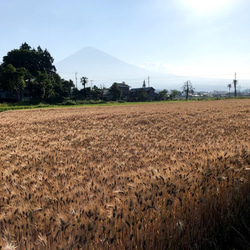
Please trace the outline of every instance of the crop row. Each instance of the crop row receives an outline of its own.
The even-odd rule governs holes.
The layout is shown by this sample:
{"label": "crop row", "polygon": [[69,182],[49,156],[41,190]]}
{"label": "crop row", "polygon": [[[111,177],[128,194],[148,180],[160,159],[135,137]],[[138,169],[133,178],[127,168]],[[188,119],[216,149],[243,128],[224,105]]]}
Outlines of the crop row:
{"label": "crop row", "polygon": [[250,151],[249,147],[250,109],[250,100],[229,100],[227,101],[152,104],[111,107],[76,108],[4,112],[0,114],[0,240],[0,246],[7,249],[50,249],[123,249],[174,249],[209,248],[217,244],[216,239],[210,237],[227,230],[239,214],[249,195]]}

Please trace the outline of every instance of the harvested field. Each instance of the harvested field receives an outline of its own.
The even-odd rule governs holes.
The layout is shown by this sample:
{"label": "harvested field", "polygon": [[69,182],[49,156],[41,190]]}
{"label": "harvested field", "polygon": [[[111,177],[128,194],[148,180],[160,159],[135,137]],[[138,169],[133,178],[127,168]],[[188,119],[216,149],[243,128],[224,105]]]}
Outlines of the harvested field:
{"label": "harvested field", "polygon": [[[199,249],[214,248],[217,244],[215,236],[229,230],[231,225],[239,215],[244,204],[250,200],[250,100],[221,100],[223,101],[169,103],[120,106],[14,111],[0,113],[0,249],[61,249]],[[247,240],[241,239],[243,244],[247,244]]]}

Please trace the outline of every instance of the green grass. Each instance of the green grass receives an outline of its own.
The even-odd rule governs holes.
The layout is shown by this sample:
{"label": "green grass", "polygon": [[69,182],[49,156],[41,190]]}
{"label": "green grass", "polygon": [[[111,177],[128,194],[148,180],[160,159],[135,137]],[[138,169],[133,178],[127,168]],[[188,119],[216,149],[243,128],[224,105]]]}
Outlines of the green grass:
{"label": "green grass", "polygon": [[40,108],[38,109],[44,108],[48,108],[57,107],[57,105],[53,105],[41,103],[37,104],[33,104],[21,102],[22,103],[4,103],[0,104],[0,112],[12,110],[16,110],[31,109]]}
{"label": "green grass", "polygon": [[29,102],[8,103],[0,103],[0,112],[11,110],[33,109],[50,108],[56,108],[75,107],[81,107],[100,106],[112,106],[131,105],[139,104],[152,103],[160,103],[158,102],[133,102],[115,101],[111,101],[107,102],[103,101],[92,101],[94,100],[88,101],[71,101],[71,100],[63,103],[54,105],[45,103],[33,104],[27,103]]}
{"label": "green grass", "polygon": [[[92,100],[88,101],[84,100],[85,101],[78,101],[68,100],[62,103],[58,104],[54,104],[42,103],[32,104],[26,101],[19,102],[15,103],[0,103],[0,112],[12,110],[33,109],[50,108],[54,108],[75,107],[80,107],[101,106],[111,106],[132,105],[144,104],[161,103],[182,102],[186,102],[185,98],[179,98],[181,99],[171,100],[158,101],[146,102],[136,102],[114,101],[110,101],[108,102],[100,100],[96,101]],[[225,99],[229,99],[227,96],[227,98],[223,97],[208,97],[204,98],[194,97],[196,98],[191,98],[187,100],[188,102],[193,101],[212,101]],[[231,97],[230,99],[249,99],[249,97],[242,97],[238,96],[240,97]]]}

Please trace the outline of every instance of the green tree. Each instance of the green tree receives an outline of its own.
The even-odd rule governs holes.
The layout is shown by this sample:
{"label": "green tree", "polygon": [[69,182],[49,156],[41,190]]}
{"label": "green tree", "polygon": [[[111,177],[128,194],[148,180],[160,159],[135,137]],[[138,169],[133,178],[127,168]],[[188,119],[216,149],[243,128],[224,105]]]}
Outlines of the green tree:
{"label": "green tree", "polygon": [[84,100],[85,98],[85,100],[90,99],[91,94],[92,92],[91,93],[91,88],[89,87],[87,87],[84,89],[79,90],[79,98]]}
{"label": "green tree", "polygon": [[88,78],[86,77],[81,77],[80,81],[81,83],[84,88],[84,96],[86,100],[86,95],[87,97],[86,92],[86,86],[88,82]]}
{"label": "green tree", "polygon": [[73,86],[72,93],[73,98],[75,101],[79,99],[80,92],[79,92],[78,88],[74,87]]}
{"label": "green tree", "polygon": [[48,49],[42,50],[40,46],[38,46],[37,50],[31,48],[27,43],[23,43],[20,47],[19,49],[14,49],[7,53],[7,54],[8,55],[3,57],[3,65],[4,67],[8,65],[8,64],[12,64],[15,68],[19,68],[23,67],[33,76],[37,75],[39,71],[43,73],[45,73],[52,74],[56,72],[56,68],[53,64],[54,60],[53,58],[47,50]]}
{"label": "green tree", "polygon": [[121,91],[117,83],[115,83],[110,87],[110,91],[112,98],[112,100],[115,101],[119,100],[121,96]]}
{"label": "green tree", "polygon": [[179,91],[175,89],[173,89],[172,91],[171,89],[170,98],[172,100],[173,100],[179,96],[180,96],[180,91]]}
{"label": "green tree", "polygon": [[[44,51],[40,46],[36,50],[31,48],[27,43],[23,43],[19,49],[15,49],[8,52],[6,56],[3,57],[3,63],[1,64],[2,72],[8,71],[8,65],[12,65],[16,69],[16,73],[18,73],[17,81],[20,85],[19,90],[22,91],[22,86],[26,86],[30,93],[31,99],[35,99],[48,100],[57,95],[62,91],[55,92],[55,88],[60,87],[60,82],[61,80],[58,74],[56,74],[56,69],[53,63],[54,60],[46,48]],[[6,78],[2,85],[8,84],[12,83],[8,89],[13,89],[13,80],[10,75],[10,80],[6,81]],[[25,75],[21,76],[20,75],[24,74],[24,69],[26,70]]]}
{"label": "green tree", "polygon": [[53,89],[53,95],[51,95],[50,99],[47,101],[55,103],[62,102],[64,98],[63,97],[63,87],[62,80],[59,74],[55,73],[54,72],[53,76],[49,75],[52,85]]}
{"label": "green tree", "polygon": [[194,88],[192,87],[192,83],[188,80],[189,81],[185,82],[182,88],[183,89],[183,93],[185,93],[186,100],[188,100],[189,94],[193,94],[194,92]]}
{"label": "green tree", "polygon": [[20,50],[31,50],[31,47],[25,42],[20,46]]}
{"label": "green tree", "polygon": [[72,88],[75,87],[75,86],[72,80],[67,81],[67,80],[62,79],[62,95],[64,98],[68,98],[68,96],[71,100],[72,96]]}
{"label": "green tree", "polygon": [[53,88],[51,80],[48,76],[48,74],[38,71],[37,74],[37,75],[34,79],[32,88],[33,90],[32,94],[34,99],[41,101],[49,100],[53,95]]}
{"label": "green tree", "polygon": [[81,80],[80,78],[81,83],[85,90],[85,88],[88,82],[88,78],[86,77],[81,77]]}
{"label": "green tree", "polygon": [[92,97],[94,100],[98,100],[102,98],[102,89],[99,88],[95,85],[94,85],[91,92]]}
{"label": "green tree", "polygon": [[139,101],[143,102],[148,100],[148,95],[144,89],[140,89],[136,91],[137,99],[137,101]]}
{"label": "green tree", "polygon": [[234,95],[236,98],[237,94],[237,87],[238,81],[236,79],[236,72],[235,75],[235,79],[233,80],[234,88]]}
{"label": "green tree", "polygon": [[230,90],[232,86],[232,84],[228,84],[227,86],[229,90],[229,99],[230,97]]}
{"label": "green tree", "polygon": [[45,72],[49,74],[52,74],[56,72],[56,68],[53,64],[54,60],[52,56],[50,54],[47,49],[44,50],[43,51],[39,45],[37,49],[38,55],[38,67],[41,72]]}
{"label": "green tree", "polygon": [[26,86],[25,77],[27,73],[27,70],[25,68],[21,67],[21,68],[16,69],[16,71],[14,75],[15,80],[14,83],[14,91],[16,91],[19,102],[21,99],[22,101],[23,91]]}
{"label": "green tree", "polygon": [[27,74],[27,70],[24,68],[23,67],[19,68],[15,68],[12,64],[8,64],[6,67],[2,68],[1,73],[1,81],[0,79],[1,84],[1,88],[3,89],[11,92],[15,92],[17,94],[17,98],[19,101],[22,100],[22,94],[23,90],[25,87],[26,86],[25,77]]}
{"label": "green tree", "polygon": [[167,100],[168,98],[168,90],[164,89],[163,90],[159,92],[159,99],[162,100]]}

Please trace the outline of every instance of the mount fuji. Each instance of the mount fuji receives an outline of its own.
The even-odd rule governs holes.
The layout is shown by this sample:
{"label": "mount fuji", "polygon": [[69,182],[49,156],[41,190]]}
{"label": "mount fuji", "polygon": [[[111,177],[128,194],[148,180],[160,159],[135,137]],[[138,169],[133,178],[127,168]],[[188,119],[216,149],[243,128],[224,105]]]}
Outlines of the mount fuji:
{"label": "mount fuji", "polygon": [[[110,87],[115,82],[125,82],[133,88],[143,87],[142,86],[144,79],[147,85],[159,90],[162,89],[167,89],[169,90],[174,89],[181,90],[183,83],[190,79],[196,91],[205,90],[205,91],[220,90],[227,90],[227,86],[230,80],[226,79],[222,79],[208,78],[180,76],[172,74],[166,74],[152,71],[132,65],[123,61],[100,50],[92,47],[86,47],[59,62],[55,64],[57,71],[61,77],[67,80],[72,79],[77,87],[81,89],[80,78],[83,76],[87,77],[90,83],[99,87],[100,85]],[[241,80],[241,84],[248,86],[249,81],[245,80]]]}
{"label": "mount fuji", "polygon": [[71,79],[75,81],[76,77],[80,78],[85,75],[88,79],[93,81],[93,84],[99,85],[100,84],[107,84],[112,85],[113,82],[120,82],[125,81],[126,83],[130,83],[139,87],[143,84],[143,80],[148,78],[150,76],[157,75],[157,73],[129,64],[110,55],[98,49],[91,47],[86,47],[75,53],[63,60],[59,62],[55,65],[60,76],[65,79]]}

